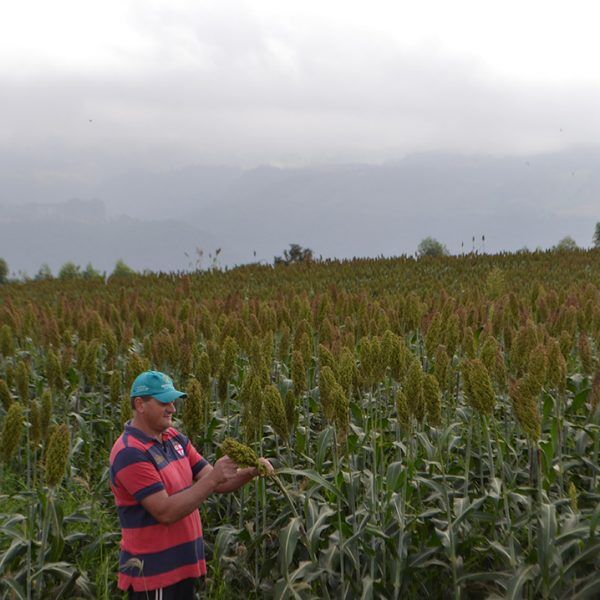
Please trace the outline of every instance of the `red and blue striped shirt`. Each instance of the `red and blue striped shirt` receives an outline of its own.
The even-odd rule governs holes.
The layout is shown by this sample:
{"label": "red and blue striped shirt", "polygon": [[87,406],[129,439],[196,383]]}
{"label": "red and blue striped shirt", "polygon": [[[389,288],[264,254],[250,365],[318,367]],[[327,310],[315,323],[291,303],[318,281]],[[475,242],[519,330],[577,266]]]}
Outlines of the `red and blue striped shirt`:
{"label": "red and blue striped shirt", "polygon": [[197,451],[185,436],[172,427],[162,434],[162,443],[127,423],[123,433],[114,444],[110,456],[110,468],[111,488],[115,498],[122,531],[118,587],[123,590],[145,591],[170,586],[186,578],[202,576],[206,574],[202,528],[199,512],[195,510],[175,523],[168,525],[161,524],[140,504],[144,498],[163,489],[170,495],[180,492],[193,484],[193,479],[208,463]]}

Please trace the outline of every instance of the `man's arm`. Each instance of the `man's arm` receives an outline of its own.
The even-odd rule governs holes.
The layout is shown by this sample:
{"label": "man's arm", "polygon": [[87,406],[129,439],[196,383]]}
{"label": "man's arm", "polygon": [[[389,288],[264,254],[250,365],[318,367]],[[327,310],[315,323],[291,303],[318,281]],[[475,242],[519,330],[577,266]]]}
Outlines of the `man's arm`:
{"label": "man's arm", "polygon": [[176,494],[169,496],[164,489],[141,500],[143,506],[159,523],[168,525],[174,523],[192,512],[213,492],[219,491],[221,486],[227,487],[230,481],[237,479],[239,473],[235,464],[228,456],[224,456],[216,462],[214,468],[207,464],[200,473],[204,473],[210,466],[210,471],[196,481],[191,487]]}

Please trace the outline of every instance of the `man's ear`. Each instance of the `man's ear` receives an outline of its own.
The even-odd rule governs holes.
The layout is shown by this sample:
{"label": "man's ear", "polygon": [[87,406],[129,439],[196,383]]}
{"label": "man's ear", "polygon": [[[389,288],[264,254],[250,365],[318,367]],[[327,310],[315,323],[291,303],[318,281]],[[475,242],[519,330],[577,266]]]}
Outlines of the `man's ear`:
{"label": "man's ear", "polygon": [[139,408],[143,413],[143,408],[145,403],[142,397],[136,396],[133,400],[132,404],[133,404],[132,408],[135,413]]}

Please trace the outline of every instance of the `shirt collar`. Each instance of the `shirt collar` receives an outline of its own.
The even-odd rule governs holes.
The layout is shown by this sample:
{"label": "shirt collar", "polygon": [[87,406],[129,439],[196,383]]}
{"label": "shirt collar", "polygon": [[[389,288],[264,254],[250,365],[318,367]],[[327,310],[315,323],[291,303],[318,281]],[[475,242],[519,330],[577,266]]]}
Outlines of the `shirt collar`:
{"label": "shirt collar", "polygon": [[[148,435],[144,432],[137,428],[131,425],[131,420],[125,424],[124,430],[126,434],[131,435],[141,441],[145,443],[159,443],[159,440],[156,438]],[[165,432],[162,433],[162,441],[165,441],[173,437],[172,428],[168,428]]]}

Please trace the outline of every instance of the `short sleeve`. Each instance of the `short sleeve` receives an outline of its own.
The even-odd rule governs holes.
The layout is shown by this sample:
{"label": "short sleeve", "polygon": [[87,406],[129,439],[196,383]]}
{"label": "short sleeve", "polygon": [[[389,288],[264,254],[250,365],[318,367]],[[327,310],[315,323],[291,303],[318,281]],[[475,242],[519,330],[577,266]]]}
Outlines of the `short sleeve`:
{"label": "short sleeve", "polygon": [[192,444],[188,441],[186,452],[192,469],[192,473],[194,477],[207,465],[208,465],[208,461],[201,456]]}
{"label": "short sleeve", "polygon": [[139,503],[146,497],[164,489],[164,485],[156,468],[149,456],[144,452],[136,448],[127,447],[121,450],[116,457],[112,466],[112,470],[111,475],[116,485],[121,486]]}

